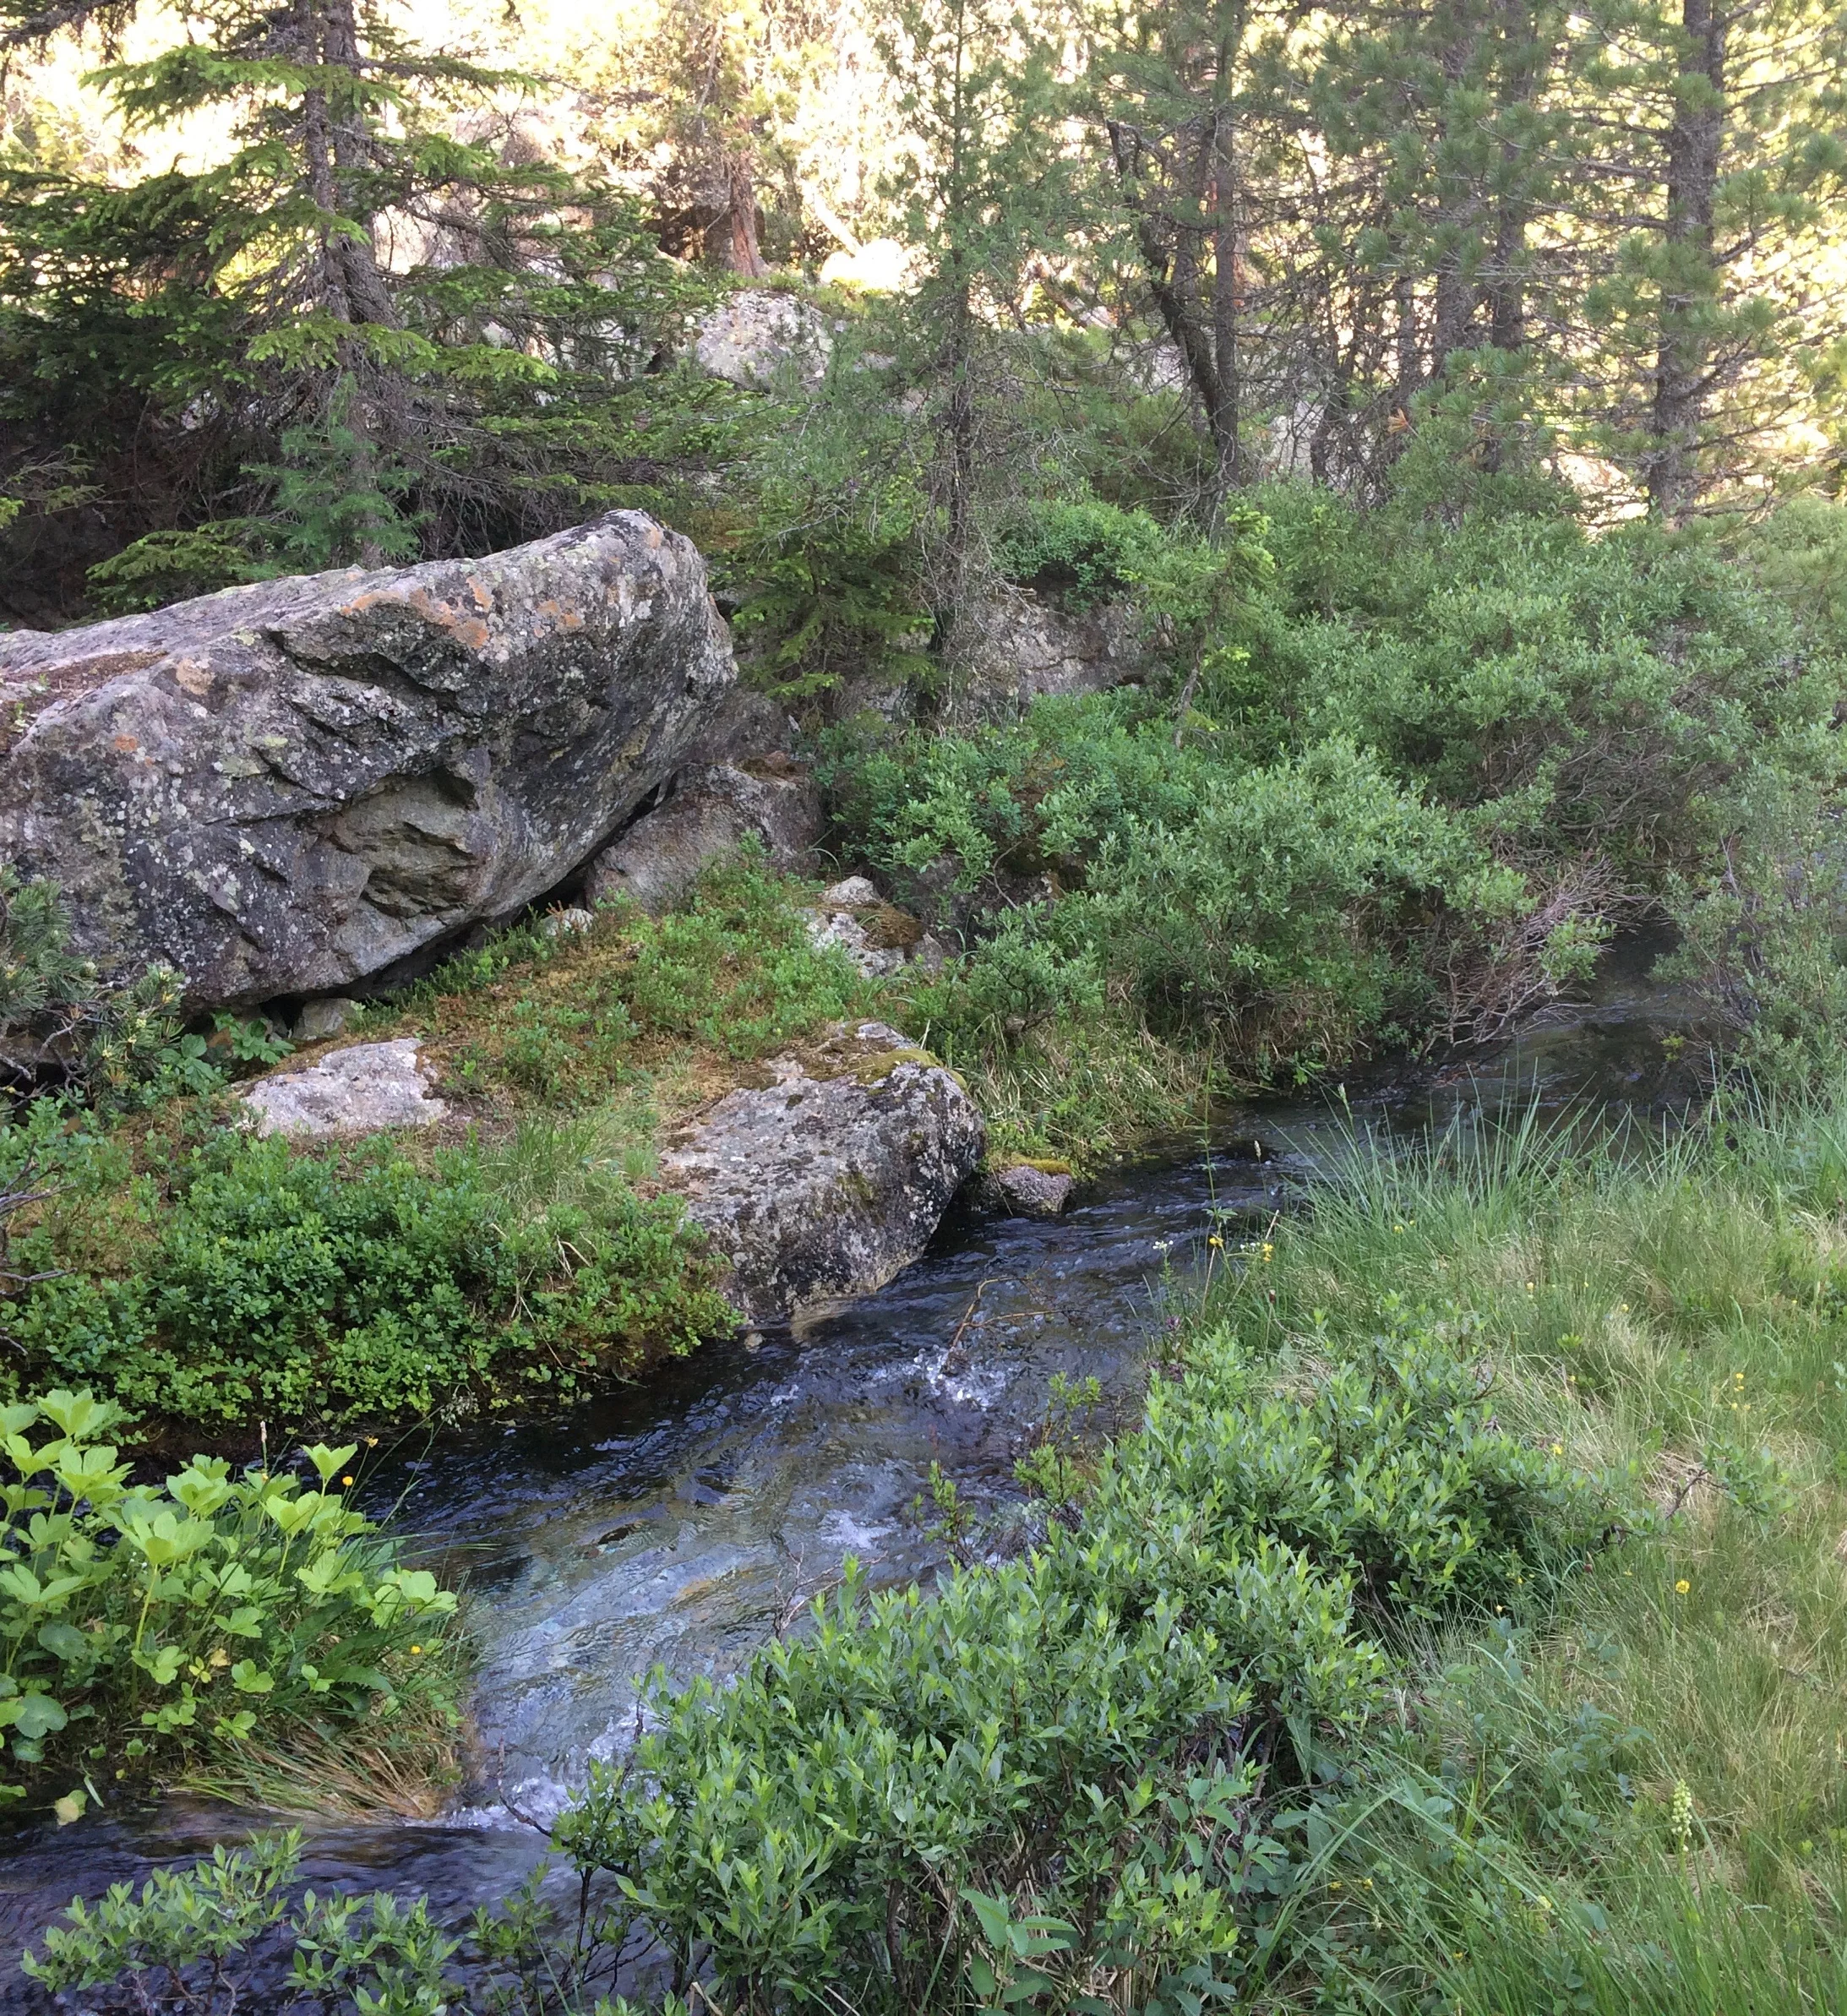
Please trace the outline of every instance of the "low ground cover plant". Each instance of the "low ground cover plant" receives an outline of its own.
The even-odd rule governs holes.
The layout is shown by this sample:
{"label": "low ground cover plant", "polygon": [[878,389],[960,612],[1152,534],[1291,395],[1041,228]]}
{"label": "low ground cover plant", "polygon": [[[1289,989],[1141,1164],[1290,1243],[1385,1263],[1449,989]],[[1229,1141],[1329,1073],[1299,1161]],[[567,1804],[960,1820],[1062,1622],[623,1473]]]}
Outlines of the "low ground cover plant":
{"label": "low ground cover plant", "polygon": [[155,1170],[133,1169],[119,1139],[65,1136],[46,1174],[54,1188],[38,1224],[14,1241],[14,1267],[30,1276],[7,1305],[15,1392],[49,1381],[82,1381],[132,1412],[148,1432],[204,1429],[241,1438],[259,1418],[283,1434],[323,1421],[449,1418],[536,1401],[554,1403],[664,1353],[684,1351],[732,1323],[702,1240],[672,1201],[643,1199],[619,1171],[581,1157],[525,1201],[508,1195],[522,1169],[522,1143],[465,1142],[416,1160],[389,1138],[316,1151],[220,1126]]}
{"label": "low ground cover plant", "polygon": [[734,1327],[703,1235],[651,1182],[654,1134],[673,1111],[720,1090],[741,1065],[874,1007],[877,994],[837,950],[813,944],[797,907],[801,891],[749,857],[711,873],[686,911],[656,920],[627,909],[604,914],[588,934],[515,930],[440,969],[402,1000],[367,1012],[357,1033],[415,1033],[468,1122],[435,1145],[392,1136],[337,1146],[254,1139],[209,1091],[141,1119],[63,1098],[32,1101],[0,1133],[0,1184],[14,1197],[0,1308],[12,1345],[0,1387],[22,1395],[56,1384],[87,1384],[135,1417],[139,1438],[248,1437],[259,1419],[278,1433],[558,1405]]}
{"label": "low ground cover plant", "polygon": [[452,1772],[460,1657],[454,1596],[428,1571],[411,1566],[345,1499],[357,1445],[307,1449],[312,1485],[288,1468],[235,1470],[223,1458],[198,1457],[158,1485],[136,1482],[110,1436],[124,1425],[120,1409],[83,1389],[57,1391],[0,1409],[0,1718],[8,1799],[41,1801],[53,1795],[64,1820],[124,1781],[248,1785],[273,1751],[317,1735],[335,1750],[377,1749],[400,1782],[440,1785]]}
{"label": "low ground cover plant", "polygon": [[760,850],[750,848],[707,869],[685,907],[656,918],[628,904],[607,907],[587,931],[548,934],[542,924],[510,931],[439,967],[403,998],[380,1004],[361,1024],[368,1033],[415,1033],[427,1039],[449,1092],[544,1107],[632,1093],[687,1067],[721,1071],[873,1008],[878,995],[837,948],[815,945],[801,913],[806,888],[771,871]]}

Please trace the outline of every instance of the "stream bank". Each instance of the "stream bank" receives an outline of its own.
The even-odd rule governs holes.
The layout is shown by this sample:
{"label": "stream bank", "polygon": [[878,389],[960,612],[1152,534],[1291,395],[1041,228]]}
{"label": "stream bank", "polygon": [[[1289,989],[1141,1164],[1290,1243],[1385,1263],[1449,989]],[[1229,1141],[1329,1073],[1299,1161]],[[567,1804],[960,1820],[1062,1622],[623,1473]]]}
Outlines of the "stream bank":
{"label": "stream bank", "polygon": [[[878,1294],[746,1345],[718,1346],[548,1425],[486,1431],[436,1447],[400,1448],[370,1481],[374,1510],[402,1500],[397,1523],[471,1583],[483,1657],[474,1704],[482,1741],[463,1802],[438,1823],[391,1825],[311,1823],[304,1873],[313,1884],[424,1891],[445,1917],[510,1889],[539,1859],[543,1844],[509,1809],[544,1819],[592,1757],[617,1748],[632,1722],[633,1681],[657,1661],[678,1675],[730,1670],[853,1551],[887,1585],[929,1572],[936,1556],[905,1512],[936,1461],[978,1507],[1008,1496],[1013,1456],[1042,1414],[1051,1376],[1095,1376],[1119,1409],[1133,1407],[1166,1272],[1182,1290],[1217,1218],[1258,1224],[1298,1197],[1355,1129],[1389,1141],[1536,1103],[1545,1115],[1593,1104],[1616,1115],[1670,1122],[1690,1089],[1666,1063],[1661,1038],[1683,1022],[1681,1010],[1617,967],[1594,1005],[1532,1030],[1488,1066],[1434,1073],[1354,1099],[1348,1116],[1326,1099],[1250,1109],[1217,1130],[1217,1146],[1176,1142],[1091,1185],[1065,1218],[1049,1222],[951,1215],[919,1262]],[[0,1864],[0,1930],[8,1959],[77,1890],[87,1894],[248,1832],[251,1817],[176,1801],[138,1815],[106,1815],[18,1837]]]}

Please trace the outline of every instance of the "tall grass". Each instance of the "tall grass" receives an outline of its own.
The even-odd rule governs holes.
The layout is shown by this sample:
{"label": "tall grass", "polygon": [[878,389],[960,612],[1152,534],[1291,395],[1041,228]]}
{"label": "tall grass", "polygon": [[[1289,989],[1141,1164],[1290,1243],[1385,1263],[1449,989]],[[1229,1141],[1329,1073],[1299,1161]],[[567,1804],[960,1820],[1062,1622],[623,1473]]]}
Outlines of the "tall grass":
{"label": "tall grass", "polygon": [[[1841,1867],[1847,1825],[1847,1088],[1807,1103],[1725,1103],[1678,1135],[1613,1138],[1527,1120],[1501,1130],[1453,1131],[1408,1156],[1354,1137],[1315,1203],[1213,1281],[1202,1317],[1283,1351],[1352,1344],[1408,1305],[1479,1335],[1502,1423],[1594,1469],[1632,1469],[1654,1508],[1652,1529],[1585,1563],[1561,1597],[1410,1648],[1403,1716],[1368,1752],[1333,1815],[1316,1994],[1343,1993],[1355,2008],[1461,2010],[1468,2016],[1551,2016],[1554,2011],[1760,2013],[1847,2008]],[[1295,2007],[1301,1982],[1279,1979],[1270,1990]]]}

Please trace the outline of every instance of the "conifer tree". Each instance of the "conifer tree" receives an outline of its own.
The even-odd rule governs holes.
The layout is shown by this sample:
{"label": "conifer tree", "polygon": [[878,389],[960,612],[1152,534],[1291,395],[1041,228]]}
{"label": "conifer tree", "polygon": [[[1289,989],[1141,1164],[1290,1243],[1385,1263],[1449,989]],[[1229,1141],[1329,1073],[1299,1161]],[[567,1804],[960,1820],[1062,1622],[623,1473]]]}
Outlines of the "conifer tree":
{"label": "conifer tree", "polygon": [[907,135],[895,184],[903,232],[916,252],[920,274],[913,308],[935,389],[942,526],[932,600],[938,646],[946,646],[963,597],[970,563],[978,480],[981,409],[1000,318],[1019,297],[1032,256],[1071,231],[1071,161],[1063,144],[1056,47],[1032,21],[1000,0],[897,0],[879,42]]}
{"label": "conifer tree", "polygon": [[1588,199],[1576,206],[1576,227],[1601,255],[1584,288],[1584,317],[1597,364],[1593,393],[1603,444],[1636,469],[1652,511],[1679,522],[1710,494],[1749,473],[1756,448],[1802,403],[1809,379],[1847,334],[1847,303],[1819,281],[1817,253],[1847,184],[1847,7],[1836,0],[1597,0],[1578,50],[1577,117],[1585,132]]}
{"label": "conifer tree", "polygon": [[[133,129],[158,133],[187,116],[215,112],[232,134],[224,157],[199,173],[172,170],[121,189],[19,159],[0,172],[0,360],[9,367],[3,416],[18,439],[46,440],[90,469],[109,459],[109,443],[86,434],[86,414],[131,419],[144,445],[184,466],[221,508],[201,515],[183,476],[168,498],[150,501],[164,590],[194,561],[199,586],[236,550],[253,571],[317,550],[324,564],[401,556],[421,524],[434,549],[478,548],[583,512],[587,464],[611,460],[607,395],[646,362],[684,292],[646,238],[636,204],[508,145],[500,111],[525,80],[406,41],[381,0],[184,0],[172,11],[183,37],[149,61],[110,64],[96,74]],[[341,499],[305,543],[288,532],[315,496]],[[17,19],[14,41],[45,32],[47,16]],[[50,27],[82,29],[85,14],[71,4]]]}

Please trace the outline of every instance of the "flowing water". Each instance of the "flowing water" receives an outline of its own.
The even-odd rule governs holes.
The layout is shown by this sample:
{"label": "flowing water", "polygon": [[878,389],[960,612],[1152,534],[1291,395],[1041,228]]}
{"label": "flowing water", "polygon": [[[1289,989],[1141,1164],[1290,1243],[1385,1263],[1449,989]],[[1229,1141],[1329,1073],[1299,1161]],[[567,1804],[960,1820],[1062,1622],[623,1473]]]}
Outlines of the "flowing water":
{"label": "flowing water", "polygon": [[[1218,1217],[1260,1223],[1302,1195],[1355,1128],[1396,1139],[1519,1108],[1597,1107],[1666,1119],[1686,1101],[1661,1043],[1685,1017],[1620,963],[1606,973],[1597,1004],[1528,1032],[1492,1063],[1370,1092],[1343,1112],[1329,1100],[1251,1109],[1207,1142],[1176,1143],[1087,1185],[1065,1218],[1048,1223],[951,1213],[924,1257],[881,1292],[762,1339],[714,1347],[558,1421],[482,1432],[395,1454],[371,1479],[372,1499],[468,1585],[482,1659],[472,1704],[480,1737],[470,1782],[455,1808],[436,1823],[309,1825],[304,1869],[316,1884],[425,1891],[444,1916],[509,1891],[542,1857],[542,1831],[591,1758],[615,1753],[634,1726],[637,1681],[657,1664],[678,1676],[730,1671],[855,1555],[885,1584],[929,1573],[937,1556],[908,1509],[938,1463],[978,1505],[1007,1498],[1013,1459],[1043,1414],[1051,1376],[1095,1376],[1118,1411],[1131,1413],[1147,1354],[1163,1324],[1163,1279],[1186,1280]],[[248,1833],[251,1815],[172,1800],[131,1817],[105,1815],[0,1842],[0,2007],[31,2007],[11,1956],[68,1899]]]}

